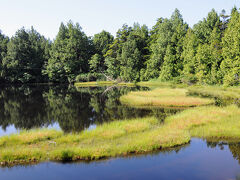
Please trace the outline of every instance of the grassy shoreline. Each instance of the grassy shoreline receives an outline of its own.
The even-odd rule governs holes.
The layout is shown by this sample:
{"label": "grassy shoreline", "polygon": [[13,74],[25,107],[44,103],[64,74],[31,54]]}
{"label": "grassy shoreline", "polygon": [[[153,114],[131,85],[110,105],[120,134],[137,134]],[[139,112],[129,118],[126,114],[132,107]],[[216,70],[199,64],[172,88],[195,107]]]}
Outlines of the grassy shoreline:
{"label": "grassy shoreline", "polygon": [[74,86],[79,87],[89,87],[104,86],[111,86],[115,85],[120,86],[135,86],[135,84],[133,83],[126,83],[122,82],[118,83],[113,81],[93,81],[91,82],[80,82],[74,83]]}
{"label": "grassy shoreline", "polygon": [[166,118],[164,125],[160,124],[155,117],[151,117],[127,120],[123,121],[116,121],[104,124],[91,131],[87,131],[77,134],[64,134],[63,132],[54,130],[45,130],[25,131],[15,135],[5,136],[0,138],[0,161],[2,166],[26,163],[46,161],[67,161],[90,160],[94,160],[111,157],[124,156],[131,154],[145,153],[159,149],[166,149],[186,144],[190,141],[191,137],[208,138],[215,138],[219,140],[240,140],[240,126],[238,122],[240,121],[240,109],[234,105],[222,108],[214,106],[205,107],[203,106],[185,110],[175,115]]}

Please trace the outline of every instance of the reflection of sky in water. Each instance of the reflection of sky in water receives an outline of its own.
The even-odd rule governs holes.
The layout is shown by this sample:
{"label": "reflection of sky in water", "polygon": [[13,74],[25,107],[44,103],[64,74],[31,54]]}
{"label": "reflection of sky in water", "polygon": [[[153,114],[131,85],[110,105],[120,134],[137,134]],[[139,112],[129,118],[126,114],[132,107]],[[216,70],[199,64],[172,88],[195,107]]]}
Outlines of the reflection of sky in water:
{"label": "reflection of sky in water", "polygon": [[[11,125],[7,127],[6,130],[3,130],[0,126],[0,136],[10,135],[11,134],[20,132],[21,130],[16,129],[14,125]],[[52,124],[51,124],[44,128],[53,129],[61,130],[61,128],[57,122],[56,122]],[[86,130],[91,130],[95,129],[97,125],[95,124],[93,124],[89,126]]]}
{"label": "reflection of sky in water", "polygon": [[86,129],[90,131],[96,128],[97,125],[93,124],[94,125],[91,125]]}
{"label": "reflection of sky in water", "polygon": [[61,129],[58,123],[56,122],[52,124],[51,124],[46,128],[51,129],[55,129],[60,130]]}
{"label": "reflection of sky in water", "polygon": [[[14,125],[11,125],[7,127],[6,130],[3,130],[0,126],[0,136],[10,135],[11,134],[20,132],[22,130],[16,129]],[[50,125],[45,128],[52,129],[57,129],[57,130],[61,129],[58,123],[54,123]]]}
{"label": "reflection of sky in water", "polygon": [[6,130],[3,130],[0,126],[0,136],[9,135],[10,134],[19,132],[20,131],[16,129],[14,125],[11,125],[7,127]]}

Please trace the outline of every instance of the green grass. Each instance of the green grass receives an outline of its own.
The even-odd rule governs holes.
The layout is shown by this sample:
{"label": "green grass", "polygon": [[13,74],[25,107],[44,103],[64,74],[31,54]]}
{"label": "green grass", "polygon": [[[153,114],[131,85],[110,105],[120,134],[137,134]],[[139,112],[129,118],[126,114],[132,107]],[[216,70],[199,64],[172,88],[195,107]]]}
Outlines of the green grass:
{"label": "green grass", "polygon": [[214,100],[206,98],[195,97],[187,96],[187,91],[186,89],[182,89],[176,88],[178,89],[164,88],[158,88],[151,91],[147,91],[131,92],[127,94],[120,97],[121,104],[122,103],[130,106],[137,107],[146,107],[144,106],[152,107],[156,106],[161,107],[191,107],[203,105],[213,104]]}
{"label": "green grass", "polygon": [[94,81],[92,82],[78,82],[74,84],[75,86],[79,87],[83,87],[96,86],[100,86],[113,85],[116,83],[112,81]]}
{"label": "green grass", "polygon": [[76,134],[64,134],[63,132],[54,130],[45,130],[25,131],[15,135],[5,136],[0,138],[0,161],[2,165],[12,165],[22,163],[38,162],[42,161],[51,160],[72,161],[79,160],[94,160],[108,157],[123,156],[134,153],[142,153],[159,149],[165,149],[182,145],[188,143],[192,137],[227,139],[239,140],[240,136],[240,109],[233,105],[224,108],[212,106],[205,106],[189,109],[172,116],[167,117],[164,124],[159,123],[157,119],[153,117],[141,118],[122,121],[116,121],[104,124],[91,131],[86,131]]}
{"label": "green grass", "polygon": [[119,83],[112,81],[96,81],[92,82],[78,82],[74,84],[76,87],[89,87],[104,86],[110,86],[114,85],[123,86],[135,86],[135,84],[133,83],[125,83],[123,82]]}
{"label": "green grass", "polygon": [[172,132],[170,135],[168,131],[163,131],[159,134],[161,127],[157,119],[153,117],[147,117],[149,118],[127,120],[125,121],[118,121],[104,124],[91,131],[87,131],[77,134],[63,134],[62,132],[54,130],[47,130],[25,131],[19,134],[2,137],[0,139],[0,161],[3,165],[7,165],[30,162],[50,160],[59,160],[63,161],[70,160],[90,160],[125,155],[133,153],[142,153],[161,148],[171,147],[189,142],[189,138],[186,136],[179,136],[179,132]]}
{"label": "green grass", "polygon": [[139,86],[152,87],[163,87],[176,88],[180,88],[187,87],[187,85],[185,84],[178,84],[174,82],[169,81],[165,82],[161,81],[158,79],[153,79],[155,80],[145,81],[138,82],[135,84]]}
{"label": "green grass", "polygon": [[189,91],[188,92],[189,95],[195,95],[205,97],[210,97],[223,99],[227,100],[238,99],[240,98],[240,87],[232,87],[214,86],[193,86],[188,88]]}

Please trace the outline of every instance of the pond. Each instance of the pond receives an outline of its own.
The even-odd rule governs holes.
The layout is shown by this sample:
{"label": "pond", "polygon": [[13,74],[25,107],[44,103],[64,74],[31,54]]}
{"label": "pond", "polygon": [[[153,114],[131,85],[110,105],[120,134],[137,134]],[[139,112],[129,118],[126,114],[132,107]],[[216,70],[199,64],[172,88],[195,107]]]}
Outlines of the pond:
{"label": "pond", "polygon": [[[16,133],[24,129],[28,130],[38,128],[51,128],[60,129],[67,133],[85,131],[89,131],[102,123],[117,120],[121,120],[138,117],[153,116],[157,117],[160,122],[164,123],[164,119],[168,116],[176,113],[182,110],[157,108],[151,109],[140,109],[132,108],[122,105],[119,101],[120,96],[130,91],[146,90],[149,88],[137,87],[118,87],[114,86],[110,88],[102,87],[80,88],[76,88],[72,86],[51,86],[42,85],[38,86],[5,86],[0,88],[0,136]],[[215,143],[207,142],[200,139],[192,139],[190,143],[181,147],[171,149],[167,151],[159,151],[142,155],[114,158],[108,159],[101,161],[68,163],[48,162],[32,165],[9,167],[4,167],[0,168],[0,179],[33,179],[137,179],[235,179],[240,179],[240,143],[225,143],[221,142]]]}
{"label": "pond", "polygon": [[72,132],[79,132],[87,129],[91,129],[104,122],[107,122],[115,120],[122,120],[131,118],[142,117],[150,115],[154,115],[163,121],[167,115],[176,113],[179,110],[173,109],[135,109],[122,105],[119,101],[120,96],[132,90],[136,90],[147,89],[136,87],[132,88],[126,87],[118,87],[114,86],[110,88],[103,87],[81,88],[77,88],[69,86],[22,86],[16,87],[8,86],[0,88],[0,136],[18,132],[24,129],[28,130],[35,128],[51,128],[60,129],[67,133]]}

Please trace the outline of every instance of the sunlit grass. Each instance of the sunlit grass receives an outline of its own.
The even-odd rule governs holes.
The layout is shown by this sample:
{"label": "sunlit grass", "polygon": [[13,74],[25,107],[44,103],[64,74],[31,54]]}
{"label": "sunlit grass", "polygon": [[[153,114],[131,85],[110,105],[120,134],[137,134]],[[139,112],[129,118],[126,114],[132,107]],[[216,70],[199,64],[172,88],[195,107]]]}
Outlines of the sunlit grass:
{"label": "sunlit grass", "polygon": [[122,121],[116,121],[98,126],[96,129],[75,134],[65,134],[60,131],[52,130],[45,130],[25,131],[18,134],[2,137],[0,139],[0,162],[4,165],[44,161],[47,160],[60,160],[64,161],[81,160],[91,160],[109,157],[122,156],[133,153],[142,153],[159,149],[170,148],[188,143],[192,137],[227,139],[240,139],[240,109],[233,105],[224,108],[212,106],[204,106],[186,110],[175,115],[166,118],[163,126],[155,117],[140,118]]}
{"label": "sunlit grass", "polygon": [[136,107],[145,106],[151,106],[172,107],[190,107],[203,105],[212,104],[214,103],[214,101],[210,99],[204,98],[187,96],[187,90],[185,89],[180,89],[162,88],[158,88],[151,91],[131,92],[126,95],[123,95],[120,99],[121,103]]}
{"label": "sunlit grass", "polygon": [[100,86],[113,85],[116,83],[112,81],[94,81],[92,82],[78,82],[74,84],[76,87],[85,87],[96,86]]}
{"label": "sunlit grass", "polygon": [[133,83],[126,83],[122,82],[118,83],[113,81],[96,81],[92,82],[78,82],[74,84],[77,87],[89,87],[104,86],[110,86],[114,85],[121,86],[135,86],[135,84]]}
{"label": "sunlit grass", "polygon": [[180,88],[187,87],[187,85],[185,84],[176,84],[176,82],[167,81],[167,82],[160,81],[159,79],[153,79],[155,80],[145,81],[138,82],[135,84],[139,86],[152,87],[163,87],[176,88]]}

